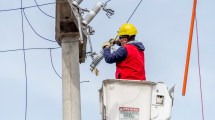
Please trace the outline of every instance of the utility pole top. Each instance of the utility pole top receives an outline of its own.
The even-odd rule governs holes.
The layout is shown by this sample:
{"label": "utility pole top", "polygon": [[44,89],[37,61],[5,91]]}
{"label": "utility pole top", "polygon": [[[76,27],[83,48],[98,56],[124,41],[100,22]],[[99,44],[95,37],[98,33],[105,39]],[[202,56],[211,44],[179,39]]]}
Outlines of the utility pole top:
{"label": "utility pole top", "polygon": [[[84,26],[80,25],[80,20],[81,22],[83,18],[79,15],[81,14],[77,12],[80,10],[72,4],[72,1],[74,0],[56,0],[56,34],[55,36],[56,40],[61,47],[62,39],[64,37],[72,36],[76,35],[78,40],[80,41],[79,48],[79,63],[84,63],[85,61],[86,55],[86,51],[87,35],[86,28],[83,29]],[[67,41],[70,42],[72,41]]]}

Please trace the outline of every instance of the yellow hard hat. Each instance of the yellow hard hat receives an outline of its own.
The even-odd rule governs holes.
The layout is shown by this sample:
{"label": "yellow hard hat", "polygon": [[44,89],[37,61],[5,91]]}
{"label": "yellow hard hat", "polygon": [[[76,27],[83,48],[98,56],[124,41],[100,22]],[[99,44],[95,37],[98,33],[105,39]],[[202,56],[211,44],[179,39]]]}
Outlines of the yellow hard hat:
{"label": "yellow hard hat", "polygon": [[127,23],[124,24],[120,27],[117,35],[119,36],[128,35],[130,36],[135,35],[138,33],[136,28],[133,24]]}

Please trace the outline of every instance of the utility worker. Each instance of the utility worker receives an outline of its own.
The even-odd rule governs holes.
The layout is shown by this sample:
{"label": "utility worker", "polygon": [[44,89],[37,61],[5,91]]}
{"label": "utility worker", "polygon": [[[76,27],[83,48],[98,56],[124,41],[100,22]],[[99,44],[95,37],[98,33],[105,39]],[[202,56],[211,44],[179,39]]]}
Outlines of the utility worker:
{"label": "utility worker", "polygon": [[110,44],[109,42],[105,42],[102,47],[103,47],[104,51],[104,57],[106,62],[111,64],[112,63],[116,63],[116,71],[115,75],[116,79],[120,79],[137,80],[146,80],[145,72],[144,57],[144,52],[145,48],[143,44],[142,43],[135,40],[135,37],[138,32],[134,25],[129,23],[124,23],[119,29],[117,36],[119,36],[119,41],[117,44],[122,47],[120,47],[115,51],[111,53],[110,48]]}

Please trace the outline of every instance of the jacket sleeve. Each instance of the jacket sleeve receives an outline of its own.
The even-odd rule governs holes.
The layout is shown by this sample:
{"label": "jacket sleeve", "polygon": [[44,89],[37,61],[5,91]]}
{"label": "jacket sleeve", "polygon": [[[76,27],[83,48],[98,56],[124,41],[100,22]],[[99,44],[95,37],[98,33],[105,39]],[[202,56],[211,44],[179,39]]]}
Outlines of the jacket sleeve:
{"label": "jacket sleeve", "polygon": [[123,47],[123,46],[119,48],[115,51],[111,53],[110,48],[105,48],[104,51],[104,56],[105,60],[107,63],[111,63],[120,62],[126,59],[127,55],[127,51],[125,47]]}

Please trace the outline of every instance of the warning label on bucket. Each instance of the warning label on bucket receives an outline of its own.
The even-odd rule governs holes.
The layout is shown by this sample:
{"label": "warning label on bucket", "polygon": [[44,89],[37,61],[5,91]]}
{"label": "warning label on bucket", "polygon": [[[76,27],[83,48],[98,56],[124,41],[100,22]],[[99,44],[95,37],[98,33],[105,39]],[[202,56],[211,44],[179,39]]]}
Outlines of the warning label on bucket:
{"label": "warning label on bucket", "polygon": [[139,120],[139,108],[125,107],[119,107],[119,120]]}

